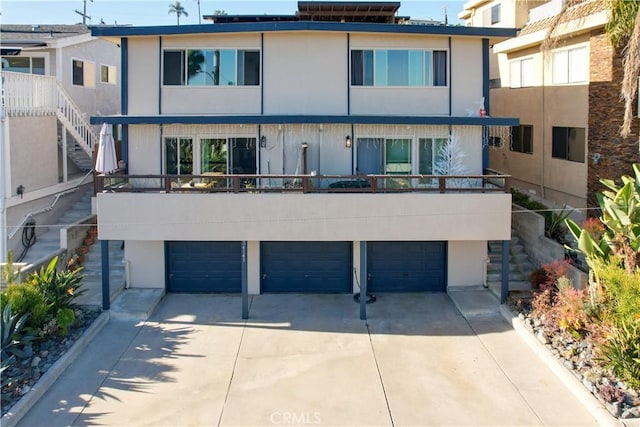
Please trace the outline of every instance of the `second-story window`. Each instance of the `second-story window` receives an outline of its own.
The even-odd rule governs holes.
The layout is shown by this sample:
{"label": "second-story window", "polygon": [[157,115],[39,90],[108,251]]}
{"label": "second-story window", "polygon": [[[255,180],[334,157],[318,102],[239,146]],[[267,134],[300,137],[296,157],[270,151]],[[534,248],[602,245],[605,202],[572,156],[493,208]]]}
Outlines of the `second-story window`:
{"label": "second-story window", "polygon": [[405,50],[395,49],[393,50],[351,50],[351,85],[356,86],[402,87],[447,86],[447,52],[438,50]]}
{"label": "second-story window", "polygon": [[579,48],[570,49],[554,52],[552,58],[552,72],[553,84],[583,83],[587,81],[589,68],[588,56],[586,47],[577,47]]}
{"label": "second-story window", "polygon": [[528,154],[533,154],[533,125],[521,125],[519,126],[515,126],[511,128],[511,136],[510,151],[518,152]]}
{"label": "second-story window", "polygon": [[74,86],[81,86],[89,88],[95,88],[95,64],[91,62],[74,59],[72,62],[72,82]]}
{"label": "second-story window", "polygon": [[528,58],[511,61],[510,64],[510,87],[513,88],[529,87],[533,86],[534,70],[532,58]]}
{"label": "second-story window", "polygon": [[188,49],[184,50],[164,50],[163,65],[163,85],[212,86],[255,86],[260,84],[260,52],[256,50],[214,49]]}
{"label": "second-story window", "polygon": [[500,15],[501,11],[500,4],[498,4],[491,7],[491,18],[490,20],[491,26],[500,22]]}

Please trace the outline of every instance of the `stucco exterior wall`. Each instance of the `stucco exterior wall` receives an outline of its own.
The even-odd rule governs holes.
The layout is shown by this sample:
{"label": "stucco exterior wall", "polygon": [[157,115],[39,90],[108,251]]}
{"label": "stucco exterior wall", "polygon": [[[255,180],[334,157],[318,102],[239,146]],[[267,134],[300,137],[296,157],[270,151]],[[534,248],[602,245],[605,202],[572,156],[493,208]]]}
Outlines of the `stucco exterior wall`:
{"label": "stucco exterior wall", "polygon": [[128,95],[127,100],[128,110],[128,114],[135,115],[133,114],[148,115],[159,114],[159,98],[160,70],[160,55],[159,38],[155,37],[139,37],[128,39]]}
{"label": "stucco exterior wall", "polygon": [[347,85],[348,81],[347,38],[345,34],[332,33],[295,32],[293,33],[265,33],[264,38],[263,66],[264,96],[264,114],[347,114]]}
{"label": "stucco exterior wall", "polygon": [[[63,71],[59,79],[63,86],[83,113],[87,113],[87,117],[94,115],[111,115],[120,113],[120,48],[114,43],[99,38],[63,48],[60,57],[62,62],[56,66]],[[95,66],[95,88],[72,85],[72,59],[77,59],[92,62]],[[108,65],[116,67],[116,84],[100,83],[100,65]]]}
{"label": "stucco exterior wall", "polygon": [[9,128],[9,146],[11,167],[10,186],[10,195],[16,195],[16,188],[20,185],[24,186],[25,192],[32,191],[49,186],[58,184],[58,154],[56,122],[57,118],[53,116],[42,116],[40,117],[7,117],[6,122]]}
{"label": "stucco exterior wall", "polygon": [[487,253],[487,241],[449,241],[448,246],[447,271],[448,287],[471,286],[477,286],[482,284],[486,267]]}
{"label": "stucco exterior wall", "polygon": [[152,240],[141,241],[131,240],[126,240],[124,259],[129,262],[131,286],[141,288],[164,288],[166,279],[165,274],[165,266],[164,241]]}
{"label": "stucco exterior wall", "polygon": [[470,111],[476,116],[478,113],[480,100],[483,96],[482,49],[482,40],[473,38],[453,38],[451,42],[450,63],[451,78],[449,84],[451,87],[451,114],[454,116],[468,116]]}
{"label": "stucco exterior wall", "polygon": [[280,193],[254,194],[249,193],[233,194],[224,193],[206,194],[98,193],[98,209],[99,238],[109,240],[218,240],[223,241],[248,240],[325,241],[350,240],[450,240],[504,240],[510,238],[510,209],[511,195],[502,193],[457,193],[435,194],[402,193],[370,194],[357,193],[339,194],[284,194]]}

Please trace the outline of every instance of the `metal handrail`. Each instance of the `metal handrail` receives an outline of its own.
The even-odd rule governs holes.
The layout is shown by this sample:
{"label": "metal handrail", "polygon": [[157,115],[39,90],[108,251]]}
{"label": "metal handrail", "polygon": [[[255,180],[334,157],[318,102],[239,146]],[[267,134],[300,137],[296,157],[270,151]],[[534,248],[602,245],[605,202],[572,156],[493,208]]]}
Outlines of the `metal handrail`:
{"label": "metal handrail", "polygon": [[91,170],[83,177],[75,187],[57,193],[54,199],[51,204],[47,207],[43,208],[27,213],[20,222],[15,228],[13,232],[8,235],[9,240],[13,238],[17,233],[26,223],[29,219],[37,215],[51,211],[55,206],[58,200],[62,197],[68,194],[75,192],[83,185],[83,181],[93,173],[93,170]]}

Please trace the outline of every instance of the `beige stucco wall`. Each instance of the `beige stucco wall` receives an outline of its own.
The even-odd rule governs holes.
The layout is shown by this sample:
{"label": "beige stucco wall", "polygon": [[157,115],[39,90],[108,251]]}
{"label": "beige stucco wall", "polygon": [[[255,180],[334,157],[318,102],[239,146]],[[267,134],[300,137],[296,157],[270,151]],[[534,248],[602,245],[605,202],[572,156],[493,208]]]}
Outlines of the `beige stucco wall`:
{"label": "beige stucco wall", "polygon": [[448,244],[447,270],[448,286],[475,286],[482,285],[486,268],[487,252],[487,241],[449,241]]}
{"label": "beige stucco wall", "polygon": [[[552,85],[551,61],[543,59],[539,46],[535,46],[500,55],[500,67],[503,88],[491,89],[491,115],[496,116],[519,116],[522,125],[533,125],[533,154],[527,154],[510,151],[508,137],[504,142],[503,147],[490,149],[490,167],[514,176],[514,185],[560,204],[566,204],[576,207],[586,207],[587,183],[587,174],[589,153],[586,153],[584,163],[552,158],[552,127],[557,126],[586,128],[585,151],[588,138],[588,84]],[[534,76],[533,87],[517,88],[509,88],[509,61],[531,57],[534,62]],[[565,44],[560,44],[556,50],[561,50],[571,46],[587,46],[588,36],[583,35],[572,38]]]}
{"label": "beige stucco wall", "polygon": [[128,96],[127,100],[128,104],[128,113],[132,115],[158,114],[160,72],[159,41],[158,37],[137,37],[128,39]]}
{"label": "beige stucco wall", "polygon": [[166,279],[165,274],[165,266],[164,241],[152,240],[139,241],[133,240],[126,240],[125,245],[125,252],[124,259],[129,262],[131,286],[142,288],[164,288]]}
{"label": "beige stucco wall", "polygon": [[437,194],[402,193],[372,194],[285,194],[281,193],[253,194],[248,193],[234,194],[222,193],[208,194],[98,193],[99,238],[109,240],[178,240],[223,241],[246,240],[325,241],[348,240],[502,240],[510,238],[511,195],[502,193],[482,194],[455,193]]}
{"label": "beige stucco wall", "polygon": [[[72,98],[80,110],[89,117],[93,115],[112,115],[120,112],[120,48],[114,43],[100,39],[91,39],[93,40],[63,48],[60,57],[62,63],[57,66],[63,71],[59,79],[67,92]],[[72,59],[77,59],[92,62],[95,66],[95,87],[73,86],[72,81]],[[100,65],[108,65],[116,67],[116,84],[100,83]]]}
{"label": "beige stucco wall", "polygon": [[56,122],[56,116],[42,116],[40,117],[6,117],[6,123],[9,129],[9,146],[11,171],[10,182],[10,195],[16,195],[16,188],[20,185],[24,186],[26,192],[32,191],[53,185],[58,184],[58,154]]}
{"label": "beige stucco wall", "polygon": [[264,114],[347,114],[347,85],[348,81],[347,38],[345,33],[315,32],[286,32],[284,33],[265,33],[264,38],[263,66],[264,94]]}

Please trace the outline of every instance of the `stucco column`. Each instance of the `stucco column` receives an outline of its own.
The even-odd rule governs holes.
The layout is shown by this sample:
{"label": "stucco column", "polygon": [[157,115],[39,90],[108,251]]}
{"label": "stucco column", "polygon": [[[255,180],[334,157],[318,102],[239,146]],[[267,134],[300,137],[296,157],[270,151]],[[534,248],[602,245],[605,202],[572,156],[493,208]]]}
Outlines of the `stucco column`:
{"label": "stucco column", "polygon": [[510,252],[509,254],[510,240],[504,240],[502,244],[502,263],[501,286],[501,299],[500,297],[501,305],[505,303],[507,298],[509,287],[509,264]]}
{"label": "stucco column", "polygon": [[103,310],[110,310],[110,293],[109,260],[109,240],[101,240],[101,249],[102,283],[102,306]]}

